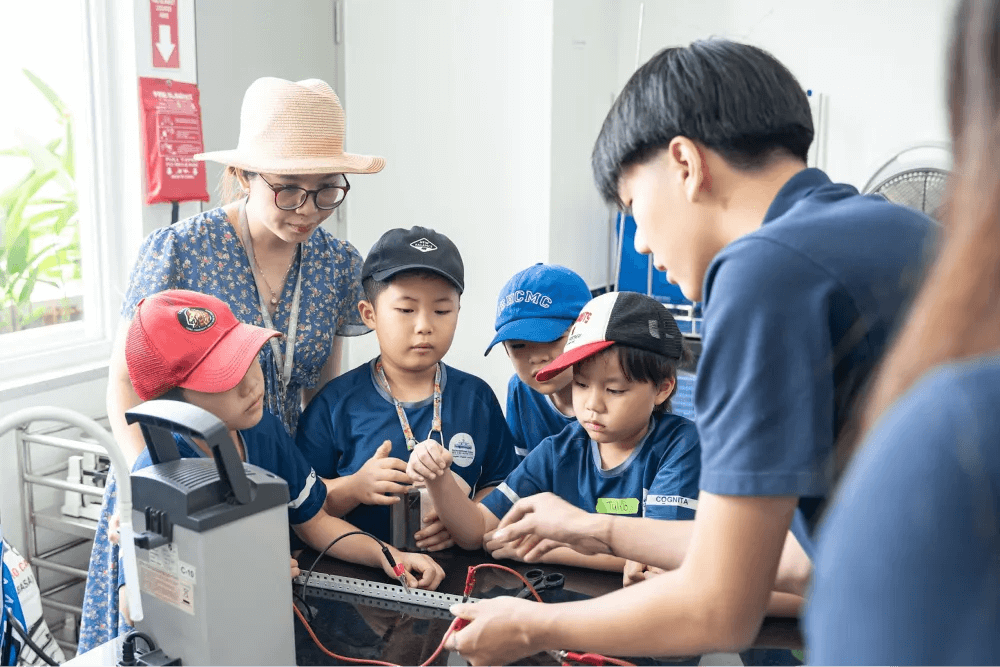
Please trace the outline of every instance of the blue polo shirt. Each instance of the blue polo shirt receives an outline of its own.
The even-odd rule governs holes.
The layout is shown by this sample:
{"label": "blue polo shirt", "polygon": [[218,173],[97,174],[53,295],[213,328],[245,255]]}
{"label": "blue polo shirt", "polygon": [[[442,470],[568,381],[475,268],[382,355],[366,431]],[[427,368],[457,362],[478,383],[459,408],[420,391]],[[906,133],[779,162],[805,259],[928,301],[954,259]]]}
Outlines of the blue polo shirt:
{"label": "blue polo shirt", "polygon": [[705,277],[703,347],[694,396],[703,456],[701,489],[715,494],[749,496],[798,496],[800,501],[792,528],[806,552],[812,555],[812,530],[830,486],[835,441],[851,414],[852,405],[883,352],[908,299],[919,284],[935,226],[928,217],[875,196],[860,196],[853,186],[832,183],[819,169],[804,169],[783,186],[768,209],[761,228],[727,245],[711,262]]}
{"label": "blue polo shirt", "polygon": [[651,417],[649,430],[624,462],[611,469],[603,469],[598,446],[578,422],[541,442],[500,485],[481,502],[500,520],[518,499],[538,493],[552,492],[577,507],[590,512],[669,519],[693,519],[697,505],[701,453],[697,430],[692,422],[678,415],[654,413]]}
{"label": "blue polo shirt", "polygon": [[947,365],[927,375],[883,415],[850,464],[820,530],[811,595],[804,619],[810,664],[996,664],[1000,659],[1000,413],[1000,355]]}
{"label": "blue polo shirt", "polygon": [[510,379],[508,385],[506,419],[516,443],[515,450],[521,460],[544,439],[557,434],[571,424],[577,423],[575,418],[566,416],[557,409],[549,396],[541,394],[526,384],[515,374]]}
{"label": "blue polo shirt", "polygon": [[[391,456],[408,462],[409,454],[392,399],[375,381],[373,360],[330,381],[310,403],[300,420],[295,442],[321,478],[334,478],[354,474],[370,459],[385,439],[392,442]],[[452,469],[471,486],[470,497],[479,489],[500,483],[517,464],[514,442],[495,394],[483,380],[442,363],[442,417],[444,444],[453,455]],[[390,511],[388,506],[360,505],[342,518],[358,527],[385,540],[389,539]],[[402,403],[415,438],[425,440],[433,420],[433,399],[429,397],[423,401]]]}

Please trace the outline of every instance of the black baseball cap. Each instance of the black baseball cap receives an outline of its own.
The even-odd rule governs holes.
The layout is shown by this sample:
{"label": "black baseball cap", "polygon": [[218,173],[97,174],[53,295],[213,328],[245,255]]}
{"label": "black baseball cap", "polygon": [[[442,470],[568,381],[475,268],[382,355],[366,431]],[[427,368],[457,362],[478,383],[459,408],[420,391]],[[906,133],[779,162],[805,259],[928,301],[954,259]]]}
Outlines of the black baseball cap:
{"label": "black baseball cap", "polygon": [[384,233],[372,247],[363,265],[361,278],[364,280],[370,277],[378,281],[384,281],[401,272],[413,270],[426,270],[440,275],[453,284],[461,294],[464,290],[464,266],[459,250],[448,237],[429,228],[414,226],[408,230],[400,228],[392,229]]}

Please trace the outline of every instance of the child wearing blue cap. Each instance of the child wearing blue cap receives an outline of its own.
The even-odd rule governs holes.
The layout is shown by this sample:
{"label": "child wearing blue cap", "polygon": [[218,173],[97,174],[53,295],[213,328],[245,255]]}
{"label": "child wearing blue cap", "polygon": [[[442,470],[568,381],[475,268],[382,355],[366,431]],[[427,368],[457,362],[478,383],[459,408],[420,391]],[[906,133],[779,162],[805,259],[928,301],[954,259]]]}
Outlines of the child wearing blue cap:
{"label": "child wearing blue cap", "polygon": [[569,369],[545,381],[536,378],[539,371],[562,354],[570,328],[592,295],[582,277],[564,266],[539,263],[515,274],[501,290],[498,300],[495,327],[497,332],[484,354],[488,354],[495,345],[502,342],[515,371],[508,384],[506,420],[516,442],[516,451],[521,460],[545,438],[556,434],[575,422],[572,397],[572,373]]}

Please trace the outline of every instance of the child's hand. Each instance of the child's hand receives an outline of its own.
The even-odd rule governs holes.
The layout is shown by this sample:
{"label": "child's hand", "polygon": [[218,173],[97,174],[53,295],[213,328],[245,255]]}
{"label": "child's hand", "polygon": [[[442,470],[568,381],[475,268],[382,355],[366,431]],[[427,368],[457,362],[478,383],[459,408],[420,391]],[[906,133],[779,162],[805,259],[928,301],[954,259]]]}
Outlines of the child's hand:
{"label": "child's hand", "polygon": [[293,557],[290,558],[291,572],[291,578],[293,579],[300,575],[301,571],[298,565],[297,560]]}
{"label": "child's hand", "polygon": [[135,626],[130,616],[128,605],[128,597],[126,585],[123,585],[118,588],[118,609],[126,624],[130,626]]}
{"label": "child's hand", "polygon": [[445,549],[455,544],[449,532],[435,512],[431,510],[424,519],[424,527],[419,531],[415,533],[416,545],[420,549],[428,551],[437,551]]}
{"label": "child's hand", "polygon": [[450,473],[452,458],[451,452],[446,449],[439,443],[431,439],[418,443],[411,453],[406,469],[408,477],[415,482],[426,483],[439,479]]}
{"label": "child's hand", "polygon": [[644,581],[657,575],[661,574],[666,571],[656,567],[643,564],[636,561],[626,560],[623,573],[623,586],[627,586]]}
{"label": "child's hand", "polygon": [[540,562],[545,554],[554,549],[566,545],[531,534],[518,538],[512,541],[498,540],[495,537],[496,530],[484,534],[484,549],[497,559],[512,559],[527,563]]}
{"label": "child's hand", "polygon": [[[402,552],[392,547],[389,547],[397,563],[402,564],[406,571],[407,584],[411,587],[433,590],[437,588],[445,576],[444,570],[428,555]],[[395,580],[396,576],[392,571],[387,562],[383,559],[382,566],[384,571]],[[418,580],[415,573],[420,575]]]}
{"label": "child's hand", "polygon": [[352,477],[355,498],[362,504],[375,505],[389,505],[400,501],[400,493],[405,493],[410,483],[410,478],[406,475],[407,465],[402,460],[389,456],[392,448],[391,441],[386,439],[371,458]]}

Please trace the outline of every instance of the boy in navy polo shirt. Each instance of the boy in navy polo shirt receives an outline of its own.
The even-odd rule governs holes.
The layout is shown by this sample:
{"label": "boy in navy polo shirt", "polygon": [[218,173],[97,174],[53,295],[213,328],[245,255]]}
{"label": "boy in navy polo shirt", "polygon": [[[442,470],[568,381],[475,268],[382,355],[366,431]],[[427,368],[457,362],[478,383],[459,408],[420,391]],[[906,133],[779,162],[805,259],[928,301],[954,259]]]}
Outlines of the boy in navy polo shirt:
{"label": "boy in navy polo shirt", "polygon": [[[698,512],[681,567],[596,602],[538,605],[488,601],[453,611],[476,619],[447,644],[475,663],[508,662],[541,649],[568,646],[601,653],[666,656],[747,647],[759,629],[779,568],[789,526],[809,553],[813,528],[833,482],[835,444],[852,417],[852,410],[923,273],[924,255],[934,224],[922,214],[834,182],[805,163],[814,132],[808,97],[789,70],[763,49],[726,40],[708,40],[661,51],[635,72],[610,110],[593,150],[592,164],[599,190],[608,202],[631,212],[637,223],[636,244],[692,300],[704,303],[703,347],[694,394],[703,456]],[[659,566],[675,533],[672,523],[582,513],[555,499],[535,496],[518,503],[500,528],[506,539],[532,533],[594,553],[611,553]],[[504,650],[476,652],[471,644]]]}
{"label": "boy in navy polo shirt", "polygon": [[[209,411],[225,423],[242,460],[280,476],[289,485],[288,519],[297,536],[319,551],[335,538],[356,528],[324,511],[326,489],[300,454],[279,420],[263,408],[264,381],[258,358],[259,349],[278,332],[239,322],[225,303],[213,296],[185,290],[166,290],[140,301],[128,332],[125,353],[130,379],[142,401],[161,397],[188,402]],[[107,522],[115,512],[116,483],[113,478],[105,492],[102,516],[95,539],[85,593],[79,649],[83,652],[115,637],[119,632],[118,588],[125,583]],[[363,536],[346,538],[330,549],[331,556],[381,569],[396,579],[378,544]],[[404,566],[409,584],[434,589],[444,577],[443,569],[425,555],[403,553],[390,548],[396,561]],[[181,458],[212,457],[205,443],[174,434]],[[136,470],[152,465],[149,450],[143,449],[132,468]],[[293,577],[299,568],[291,559]],[[419,583],[410,571],[420,573]]]}
{"label": "boy in navy polo shirt", "polygon": [[[451,451],[453,459],[452,471],[467,498],[479,498],[502,481],[517,464],[514,442],[495,394],[483,380],[445,365],[441,360],[451,345],[458,319],[460,296],[464,288],[464,267],[458,250],[450,239],[427,227],[388,230],[373,246],[362,268],[362,283],[367,298],[359,304],[361,317],[379,338],[380,356],[329,382],[311,402],[301,418],[296,438],[299,448],[320,476],[327,479],[329,511],[384,539],[389,539],[389,505],[398,501],[411,481],[406,472],[406,461],[419,441],[431,439]],[[441,521],[432,512],[424,517],[426,524],[416,535],[418,548],[437,551],[454,543]]]}
{"label": "boy in navy polo shirt", "polygon": [[570,369],[543,382],[536,377],[540,370],[562,354],[570,328],[591,295],[584,280],[569,268],[540,263],[514,274],[499,294],[495,327],[497,332],[485,354],[502,341],[515,370],[508,384],[506,419],[516,443],[516,452],[522,459],[545,438],[558,433],[575,421],[572,397],[572,373]]}
{"label": "boy in navy polo shirt", "polygon": [[[694,519],[700,464],[699,438],[693,422],[669,412],[669,401],[676,388],[676,368],[683,354],[683,337],[670,313],[657,300],[632,292],[614,292],[599,296],[585,305],[569,333],[563,353],[536,374],[542,383],[570,369],[572,376],[572,399],[577,419],[574,424],[542,441],[501,484],[478,505],[467,501],[448,473],[450,452],[431,442],[420,443],[411,457],[408,471],[412,477],[425,482],[443,521],[459,545],[471,549],[484,541],[495,557],[526,557],[534,543],[529,540],[516,544],[491,542],[489,534],[519,498],[550,491],[582,510],[614,515],[666,519]],[[621,571],[624,560],[606,556],[583,556],[566,548],[549,552],[545,560]]]}

